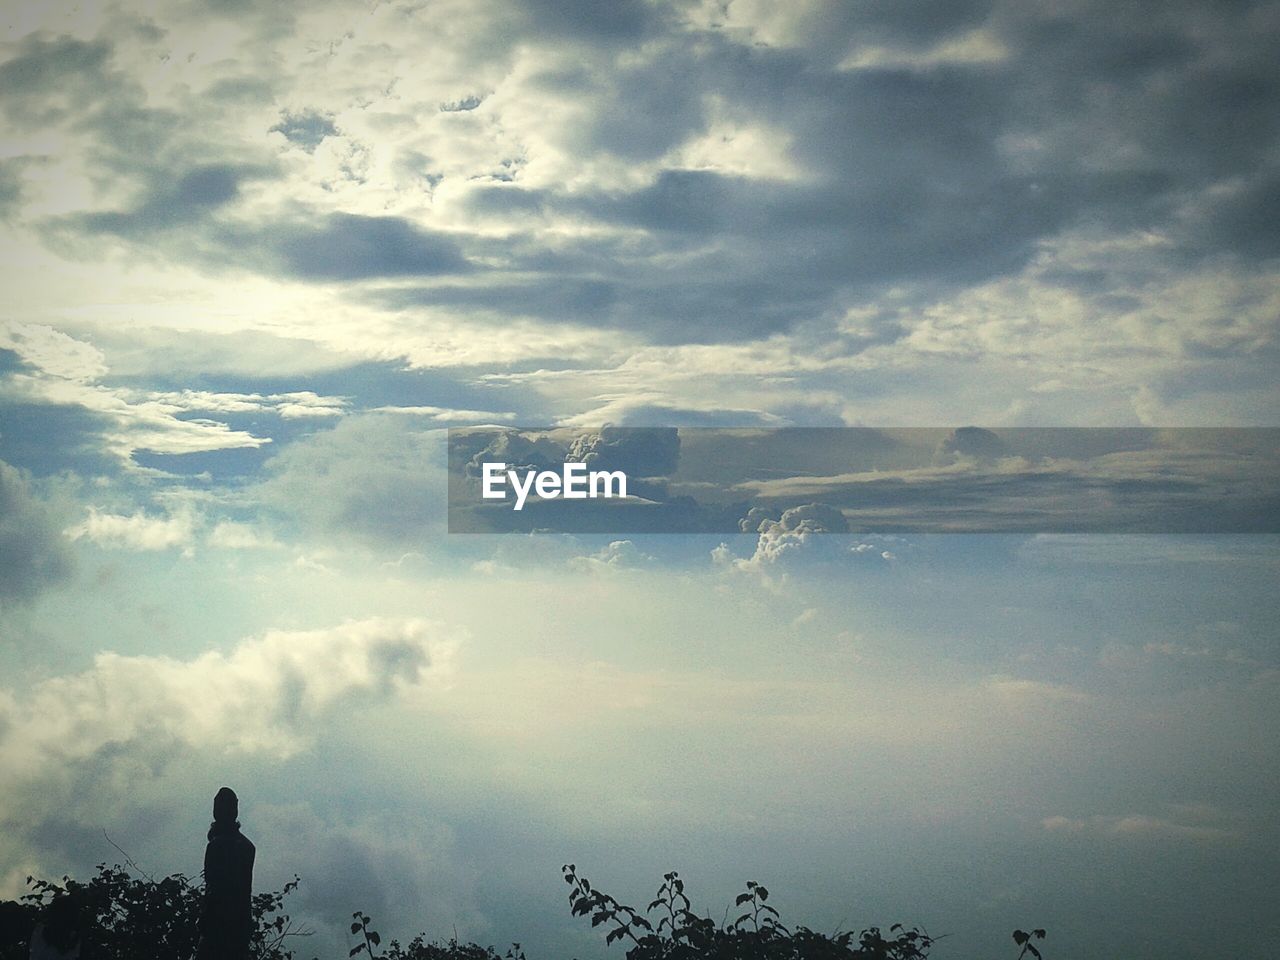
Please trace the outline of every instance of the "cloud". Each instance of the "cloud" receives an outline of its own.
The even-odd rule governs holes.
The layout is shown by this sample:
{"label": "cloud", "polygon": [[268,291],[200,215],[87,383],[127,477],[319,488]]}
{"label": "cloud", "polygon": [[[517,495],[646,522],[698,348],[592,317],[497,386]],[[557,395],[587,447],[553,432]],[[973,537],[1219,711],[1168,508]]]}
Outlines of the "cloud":
{"label": "cloud", "polygon": [[934,459],[936,463],[943,464],[962,458],[971,458],[989,461],[999,459],[1010,452],[1004,441],[992,431],[976,427],[962,427],[951,431],[945,439],[941,440],[935,450]]}
{"label": "cloud", "polygon": [[571,462],[584,462],[589,470],[620,470],[635,478],[666,477],[676,470],[679,458],[680,442],[678,430],[674,427],[646,428],[632,430],[624,427],[603,427],[600,431],[581,435],[575,438],[569,446],[566,456]]}
{"label": "cloud", "polygon": [[159,655],[125,656],[108,652],[97,654],[89,670],[43,680],[24,690],[0,692],[0,758],[9,774],[0,799],[7,820],[23,819],[48,805],[13,805],[15,793],[37,789],[64,789],[80,775],[110,777],[112,769],[138,763],[162,763],[177,753],[196,751],[286,758],[308,748],[324,718],[339,712],[356,697],[392,695],[446,677],[455,643],[437,626],[418,620],[367,619],[318,630],[274,631],[243,640],[225,653],[213,649],[187,661]]}
{"label": "cloud", "polygon": [[190,548],[194,538],[195,524],[193,516],[187,513],[162,518],[149,516],[140,512],[127,516],[103,513],[92,507],[86,520],[66,529],[65,534],[71,541],[85,539],[104,547],[146,551],[158,551],[176,547]]}
{"label": "cloud", "polygon": [[388,406],[371,408],[370,413],[385,413],[424,418],[436,422],[454,422],[468,424],[479,422],[503,421],[515,419],[516,415],[512,412],[459,409],[426,405],[415,405],[411,406]]}
{"label": "cloud", "polygon": [[1214,811],[1200,811],[1198,816],[1169,817],[1146,814],[1098,815],[1087,818],[1070,818],[1059,815],[1044,818],[1041,823],[1044,830],[1051,833],[1077,836],[1107,842],[1115,842],[1119,840],[1209,843],[1221,843],[1239,838],[1237,830],[1224,824],[1224,817]]}
{"label": "cloud", "polygon": [[[841,509],[856,528],[980,532],[1273,532],[1280,521],[1280,504],[1272,483],[1268,452],[1216,449],[1211,432],[1184,431],[1185,444],[1155,441],[1141,431],[1132,434],[1128,449],[1072,458],[1070,432],[1031,430],[1009,432],[1011,446],[988,430],[949,439],[938,448],[938,457],[951,460],[943,465],[739,482],[735,487],[763,504],[783,505],[813,496]],[[1031,458],[1017,455],[1019,438],[1040,455]],[[1066,443],[1057,457],[1049,452],[1059,439]],[[1266,446],[1269,430],[1252,434]]]}
{"label": "cloud", "polygon": [[10,121],[21,128],[41,126],[56,121],[85,102],[93,102],[105,92],[111,45],[103,40],[87,42],[69,36],[51,37],[43,33],[33,33],[9,49],[14,52],[0,64],[0,106]]}
{"label": "cloud", "polygon": [[299,391],[268,395],[185,390],[174,392],[151,391],[134,393],[133,397],[177,411],[197,411],[223,413],[273,412],[285,419],[323,418],[343,415],[348,405],[348,399],[343,397],[322,397],[311,391]]}
{"label": "cloud", "polygon": [[229,521],[220,521],[210,533],[207,542],[211,547],[237,550],[238,549],[276,548],[282,545],[269,533],[252,524]]}
{"label": "cloud", "polygon": [[297,145],[308,152],[314,152],[326,137],[338,134],[331,115],[322,114],[313,110],[304,110],[297,113],[283,112],[280,122],[275,126],[270,128],[270,132],[278,132],[288,141]]}
{"label": "cloud", "polygon": [[[432,930],[457,929],[461,940],[501,937],[504,931],[493,931],[488,918],[478,905],[478,865],[459,850],[458,839],[448,823],[418,808],[404,811],[381,808],[361,812],[317,810],[317,804],[300,802],[287,804],[254,803],[245,828],[256,841],[269,838],[273,847],[289,851],[288,868],[278,870],[285,878],[298,873],[303,881],[292,901],[291,917],[318,933],[308,944],[308,951],[321,956],[346,954],[350,947],[349,925],[352,908],[358,907],[375,917],[379,931],[397,930],[402,943],[423,927]],[[424,916],[423,904],[431,904],[430,915]]]}
{"label": "cloud", "polygon": [[28,478],[21,471],[0,460],[0,568],[5,572],[0,578],[0,608],[16,601],[30,600],[45,589],[66,579],[71,571],[71,559],[50,512],[33,494]]}
{"label": "cloud", "polygon": [[653,562],[655,558],[644,552],[631,540],[613,540],[597,552],[570,558],[569,565],[576,569],[588,572],[610,572],[640,567]]}
{"label": "cloud", "polygon": [[[376,217],[344,213],[331,213],[315,223],[300,222],[270,225],[259,236],[251,238],[246,252],[252,257],[255,247],[267,255],[266,263],[275,263],[280,274],[296,279],[325,282],[357,281],[362,279],[464,273],[470,268],[454,239],[441,233],[423,228],[404,218],[387,216]],[[229,252],[235,260],[239,255],[233,252],[242,238],[229,236]],[[239,260],[242,265],[250,265],[254,260]]]}
{"label": "cloud", "polygon": [[256,168],[227,164],[198,165],[182,172],[171,182],[164,182],[153,187],[142,199],[129,209],[90,213],[73,220],[70,224],[89,234],[109,234],[128,239],[148,239],[153,235],[193,225],[212,216],[220,209],[233,203],[239,194],[243,182],[258,174]]}
{"label": "cloud", "polygon": [[[223,422],[201,418],[184,419],[179,415],[192,410],[225,407],[232,398],[198,391],[168,393],[109,386],[99,381],[107,374],[104,354],[89,344],[42,325],[11,324],[0,328],[0,346],[10,350],[23,361],[16,369],[0,374],[0,402],[10,407],[73,411],[81,421],[79,429],[93,436],[99,449],[129,465],[136,451],[173,454],[254,448],[270,443],[270,439],[232,428]],[[305,392],[276,398],[274,406],[281,415],[340,405],[340,400],[326,400]],[[261,406],[272,402],[258,397]]]}
{"label": "cloud", "polygon": [[19,209],[21,205],[23,186],[22,171],[25,164],[22,158],[5,158],[0,160],[0,222],[6,220],[11,214]]}
{"label": "cloud", "polygon": [[262,481],[246,491],[254,500],[325,537],[351,538],[373,546],[420,548],[443,530],[446,504],[444,431],[407,430],[404,416],[393,413],[366,413],[347,416],[334,427],[293,442],[265,464]]}
{"label": "cloud", "polygon": [[747,558],[736,558],[728,544],[722,544],[711,554],[716,564],[727,564],[739,571],[767,574],[772,568],[783,572],[801,562],[846,568],[850,562],[887,561],[896,559],[896,555],[866,540],[853,540],[846,535],[850,527],[841,511],[827,504],[811,503],[788,508],[772,515],[768,509],[752,508],[740,522],[740,530],[757,534],[752,555]]}
{"label": "cloud", "polygon": [[[813,2],[771,14],[750,3],[567,9],[545,4],[473,4],[432,19],[385,6],[359,14],[326,6],[295,16],[246,5],[236,23],[161,3],[141,19],[104,9],[65,38],[37,30],[4,50],[10,124],[23,132],[9,208],[60,251],[93,260],[124,244],[133,265],[199,273],[212,284],[242,277],[301,298],[300,286],[335,294],[348,320],[322,319],[309,302],[281,329],[308,341],[427,365],[526,362],[578,367],[583,376],[538,382],[560,422],[595,411],[698,422],[854,422],[882,415],[926,418],[982,402],[1043,423],[1131,412],[1130,399],[1144,388],[1161,403],[1144,405],[1172,422],[1215,412],[1194,399],[1209,389],[1230,395],[1223,419],[1267,420],[1266,357],[1276,349],[1273,147],[1280,129],[1265,107],[1278,85],[1264,6],[1245,3],[1234,17],[1205,17],[1180,4],[1150,18],[1088,2],[1065,12],[972,3],[905,14]],[[1249,365],[1255,386],[1221,390],[1223,361]],[[892,398],[907,369],[923,384],[906,413]],[[770,360],[767,383],[743,374],[743,365]],[[993,376],[968,365],[978,359],[1005,365]]]}
{"label": "cloud", "polygon": [[26,369],[37,370],[48,376],[69,381],[88,383],[100,379],[107,371],[104,354],[90,343],[75,338],[47,325],[9,322],[0,328],[0,347],[13,351],[22,361]]}

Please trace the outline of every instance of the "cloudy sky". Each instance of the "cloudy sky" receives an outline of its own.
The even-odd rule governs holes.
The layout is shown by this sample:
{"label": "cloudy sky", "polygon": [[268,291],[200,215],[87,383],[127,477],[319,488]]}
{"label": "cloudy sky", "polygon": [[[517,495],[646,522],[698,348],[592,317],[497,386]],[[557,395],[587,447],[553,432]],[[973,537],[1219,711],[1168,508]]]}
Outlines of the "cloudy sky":
{"label": "cloudy sky", "polygon": [[448,0],[348,2],[0,2],[0,846],[0,897],[21,894],[26,875],[83,875],[121,846],[151,873],[199,872],[211,796],[223,782],[238,789],[262,888],[302,875],[294,909],[317,931],[307,950],[344,956],[343,918],[363,908],[383,933],[526,943],[532,958],[603,957],[602,939],[569,917],[558,866],[568,861],[623,901],[644,903],[671,867],[715,918],[748,879],[769,883],[786,919],[826,930],[905,921],[948,935],[936,957],[1000,956],[1014,927],[1045,926],[1064,957],[1262,957],[1274,948],[1280,782],[1280,543],[1275,536],[823,535],[780,522],[740,536],[464,536],[445,533],[446,428],[487,424],[769,427],[1275,427],[1280,296],[1280,6],[1274,3]]}

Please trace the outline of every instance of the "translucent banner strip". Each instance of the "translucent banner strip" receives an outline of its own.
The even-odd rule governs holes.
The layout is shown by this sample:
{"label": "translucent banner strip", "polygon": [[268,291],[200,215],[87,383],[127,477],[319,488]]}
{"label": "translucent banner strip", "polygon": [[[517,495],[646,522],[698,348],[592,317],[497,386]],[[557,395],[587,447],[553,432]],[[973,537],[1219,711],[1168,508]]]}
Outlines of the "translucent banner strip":
{"label": "translucent banner strip", "polygon": [[757,429],[642,427],[562,428],[482,427],[449,430],[448,524],[450,533],[555,532],[612,534],[756,532],[765,522],[818,533],[1280,533],[1280,428],[803,428]]}

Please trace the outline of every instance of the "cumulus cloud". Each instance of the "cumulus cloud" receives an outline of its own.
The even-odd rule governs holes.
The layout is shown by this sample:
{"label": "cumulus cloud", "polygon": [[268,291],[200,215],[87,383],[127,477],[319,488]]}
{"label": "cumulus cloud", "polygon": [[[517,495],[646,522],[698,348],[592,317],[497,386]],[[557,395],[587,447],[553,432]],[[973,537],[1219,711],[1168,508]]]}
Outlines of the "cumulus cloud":
{"label": "cumulus cloud", "polygon": [[713,563],[737,570],[767,575],[772,571],[784,572],[800,562],[833,565],[835,570],[845,568],[850,563],[885,563],[898,557],[881,544],[848,537],[848,522],[838,508],[824,503],[811,503],[788,508],[779,513],[765,508],[752,508],[738,525],[743,532],[756,534],[751,557],[738,557],[726,542],[712,551]]}
{"label": "cumulus cloud", "polygon": [[231,521],[221,521],[214,526],[208,537],[209,545],[216,548],[235,549],[247,549],[277,547],[281,545],[269,532],[254,524]]}
{"label": "cumulus cloud", "polygon": [[0,578],[0,606],[15,601],[31,599],[48,586],[63,580],[69,575],[71,567],[70,556],[49,511],[33,493],[28,479],[16,468],[0,460],[0,570],[5,571]]}
{"label": "cumulus cloud", "polygon": [[630,477],[640,478],[668,476],[675,471],[679,459],[680,437],[675,427],[630,429],[622,427],[604,427],[598,432],[579,435],[570,444],[566,455],[570,462],[584,462],[590,470],[622,470]]}
{"label": "cumulus cloud", "polygon": [[191,547],[195,531],[195,518],[189,513],[157,518],[140,512],[128,516],[105,513],[91,507],[87,519],[66,529],[65,535],[72,540],[84,539],[104,547],[129,549],[143,551],[157,551],[175,547]]}
{"label": "cumulus cloud", "polygon": [[[108,652],[98,654],[87,671],[43,680],[26,690],[5,690],[0,697],[0,756],[13,789],[31,789],[33,784],[65,785],[87,765],[102,773],[118,763],[162,762],[177,751],[213,751],[283,758],[305,750],[315,735],[316,724],[358,696],[389,696],[446,677],[455,643],[440,627],[419,620],[368,619],[310,631],[273,631],[244,640],[226,652],[211,650],[187,661],[159,655],[126,656]],[[9,818],[34,814],[34,808],[13,808],[9,790],[4,813]]]}
{"label": "cumulus cloud", "polygon": [[976,427],[961,427],[951,431],[948,436],[939,442],[934,455],[935,462],[942,463],[951,462],[959,458],[970,458],[986,460],[998,459],[1008,453],[1008,446],[998,435],[989,430]]}
{"label": "cumulus cloud", "polygon": [[638,567],[653,562],[654,557],[644,552],[631,540],[614,540],[596,552],[571,558],[569,562],[571,567],[589,572],[614,571]]}

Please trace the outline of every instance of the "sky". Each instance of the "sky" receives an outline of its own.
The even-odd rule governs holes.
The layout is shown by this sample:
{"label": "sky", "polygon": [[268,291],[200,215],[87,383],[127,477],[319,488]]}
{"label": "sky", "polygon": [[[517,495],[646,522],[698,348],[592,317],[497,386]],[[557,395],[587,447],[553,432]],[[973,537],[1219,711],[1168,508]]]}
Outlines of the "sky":
{"label": "sky", "polygon": [[[1277,427],[1280,308],[1280,5],[1267,2],[670,2],[551,0],[0,2],[0,897],[22,894],[27,876],[83,876],[124,849],[147,872],[198,874],[213,793],[235,787],[261,890],[301,875],[292,910],[314,930],[305,955],[345,956],[350,913],[364,909],[384,936],[457,936],[547,959],[620,955],[568,910],[561,863],[628,903],[644,905],[670,868],[715,919],[749,879],[766,883],[785,920],[826,931],[915,922],[939,936],[938,959],[1007,955],[1013,928],[1045,927],[1047,958],[1266,957],[1274,948],[1280,824],[1280,542],[1274,534],[933,534],[894,527],[852,535],[776,520],[739,534],[448,534],[447,429],[487,425],[699,427]],[[979,453],[954,444],[912,468],[968,470]]]}

